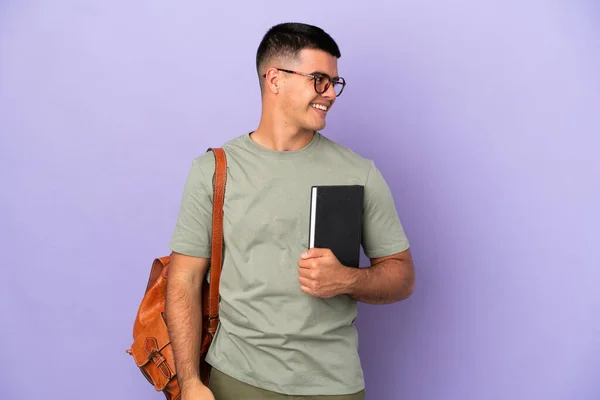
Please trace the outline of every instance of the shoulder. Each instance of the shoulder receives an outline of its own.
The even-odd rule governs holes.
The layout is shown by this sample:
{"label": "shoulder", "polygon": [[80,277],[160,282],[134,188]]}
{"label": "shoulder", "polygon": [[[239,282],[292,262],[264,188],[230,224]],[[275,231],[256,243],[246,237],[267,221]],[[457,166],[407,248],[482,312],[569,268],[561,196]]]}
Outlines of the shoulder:
{"label": "shoulder", "polygon": [[374,161],[360,154],[356,151],[348,147],[336,142],[329,138],[321,134],[320,135],[321,146],[325,156],[354,169],[358,170],[368,175],[374,165]]}
{"label": "shoulder", "polygon": [[[206,152],[196,157],[192,161],[192,168],[196,170],[201,173],[208,178],[212,176],[214,172],[215,166],[215,158],[213,152],[207,148]],[[227,156],[231,156],[238,151],[242,144],[243,135],[232,138],[219,146],[212,146],[212,148],[222,148],[225,152]]]}
{"label": "shoulder", "polygon": [[203,154],[198,156],[192,160],[191,171],[191,176],[193,176],[197,179],[202,181],[201,183],[205,185],[208,183],[208,179],[211,178],[215,168],[215,161],[214,157],[212,153],[207,151]]}

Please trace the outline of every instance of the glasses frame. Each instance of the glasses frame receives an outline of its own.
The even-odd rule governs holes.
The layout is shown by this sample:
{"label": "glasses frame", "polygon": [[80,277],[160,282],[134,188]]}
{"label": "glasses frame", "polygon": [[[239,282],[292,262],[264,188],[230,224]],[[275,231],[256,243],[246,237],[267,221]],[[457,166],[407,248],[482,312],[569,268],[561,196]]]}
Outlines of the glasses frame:
{"label": "glasses frame", "polygon": [[[335,79],[330,77],[326,74],[309,74],[295,71],[281,68],[275,68],[279,71],[298,75],[310,78],[313,80],[315,93],[322,94],[326,92],[332,84],[341,84],[342,86],[340,92],[336,94],[336,98],[340,96],[344,90],[346,83],[345,79],[343,77],[339,77]],[[317,78],[326,79],[328,81],[323,91],[317,91]],[[263,77],[266,77],[266,74],[263,74]],[[335,85],[334,87],[334,94],[335,92]]]}

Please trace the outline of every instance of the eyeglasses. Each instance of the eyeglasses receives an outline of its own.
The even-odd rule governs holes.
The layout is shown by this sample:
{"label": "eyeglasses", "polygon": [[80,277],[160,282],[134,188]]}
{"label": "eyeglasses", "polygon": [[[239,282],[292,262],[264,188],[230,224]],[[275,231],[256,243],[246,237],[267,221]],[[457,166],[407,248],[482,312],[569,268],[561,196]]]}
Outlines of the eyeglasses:
{"label": "eyeglasses", "polygon": [[[345,79],[341,77],[336,78],[332,78],[325,74],[308,74],[290,70],[279,68],[276,69],[280,71],[299,75],[311,78],[314,82],[314,87],[315,91],[319,94],[324,94],[328,89],[332,84],[337,97],[339,97],[343,91],[346,84]],[[265,73],[262,77],[266,77]]]}

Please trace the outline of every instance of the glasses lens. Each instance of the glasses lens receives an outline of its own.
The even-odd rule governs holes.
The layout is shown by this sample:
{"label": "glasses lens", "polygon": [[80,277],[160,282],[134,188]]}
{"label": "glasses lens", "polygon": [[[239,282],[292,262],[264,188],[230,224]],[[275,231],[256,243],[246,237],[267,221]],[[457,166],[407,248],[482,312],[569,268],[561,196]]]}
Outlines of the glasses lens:
{"label": "glasses lens", "polygon": [[318,76],[316,76],[315,81],[315,88],[318,93],[324,93],[329,87],[330,82],[329,81],[326,77]]}
{"label": "glasses lens", "polygon": [[[315,90],[321,94],[328,90],[331,83],[328,78],[324,77],[317,77],[315,80]],[[338,80],[333,83],[334,89],[336,96],[339,96],[342,92],[344,88],[345,82],[343,78],[339,78]]]}
{"label": "glasses lens", "polygon": [[345,82],[343,78],[341,78],[337,80],[334,85],[334,89],[337,97],[338,96],[342,93],[345,85]]}
{"label": "glasses lens", "polygon": [[342,92],[344,88],[345,84],[345,82],[343,78],[338,78],[333,84],[334,90],[337,98]]}

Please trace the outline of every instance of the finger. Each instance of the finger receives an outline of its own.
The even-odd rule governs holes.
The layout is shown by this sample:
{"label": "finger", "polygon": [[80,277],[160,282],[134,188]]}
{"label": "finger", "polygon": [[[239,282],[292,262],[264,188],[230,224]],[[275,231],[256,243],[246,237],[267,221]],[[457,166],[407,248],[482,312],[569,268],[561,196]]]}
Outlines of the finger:
{"label": "finger", "polygon": [[301,286],[300,289],[304,292],[312,296],[317,297],[313,294],[312,290],[305,286]]}
{"label": "finger", "polygon": [[312,286],[312,282],[309,278],[303,277],[299,277],[299,279],[298,279],[301,285],[308,288]]}
{"label": "finger", "polygon": [[323,262],[324,259],[316,258],[310,258],[312,259],[300,260],[298,263],[299,266],[303,268],[310,269],[315,269],[320,268],[320,265],[324,263]]}
{"label": "finger", "polygon": [[311,277],[311,272],[310,268],[299,268],[298,271],[299,277],[304,277],[302,278],[310,279]]}
{"label": "finger", "polygon": [[312,268],[299,268],[298,271],[299,276],[312,280],[317,280],[321,277],[321,273],[318,269]]}

